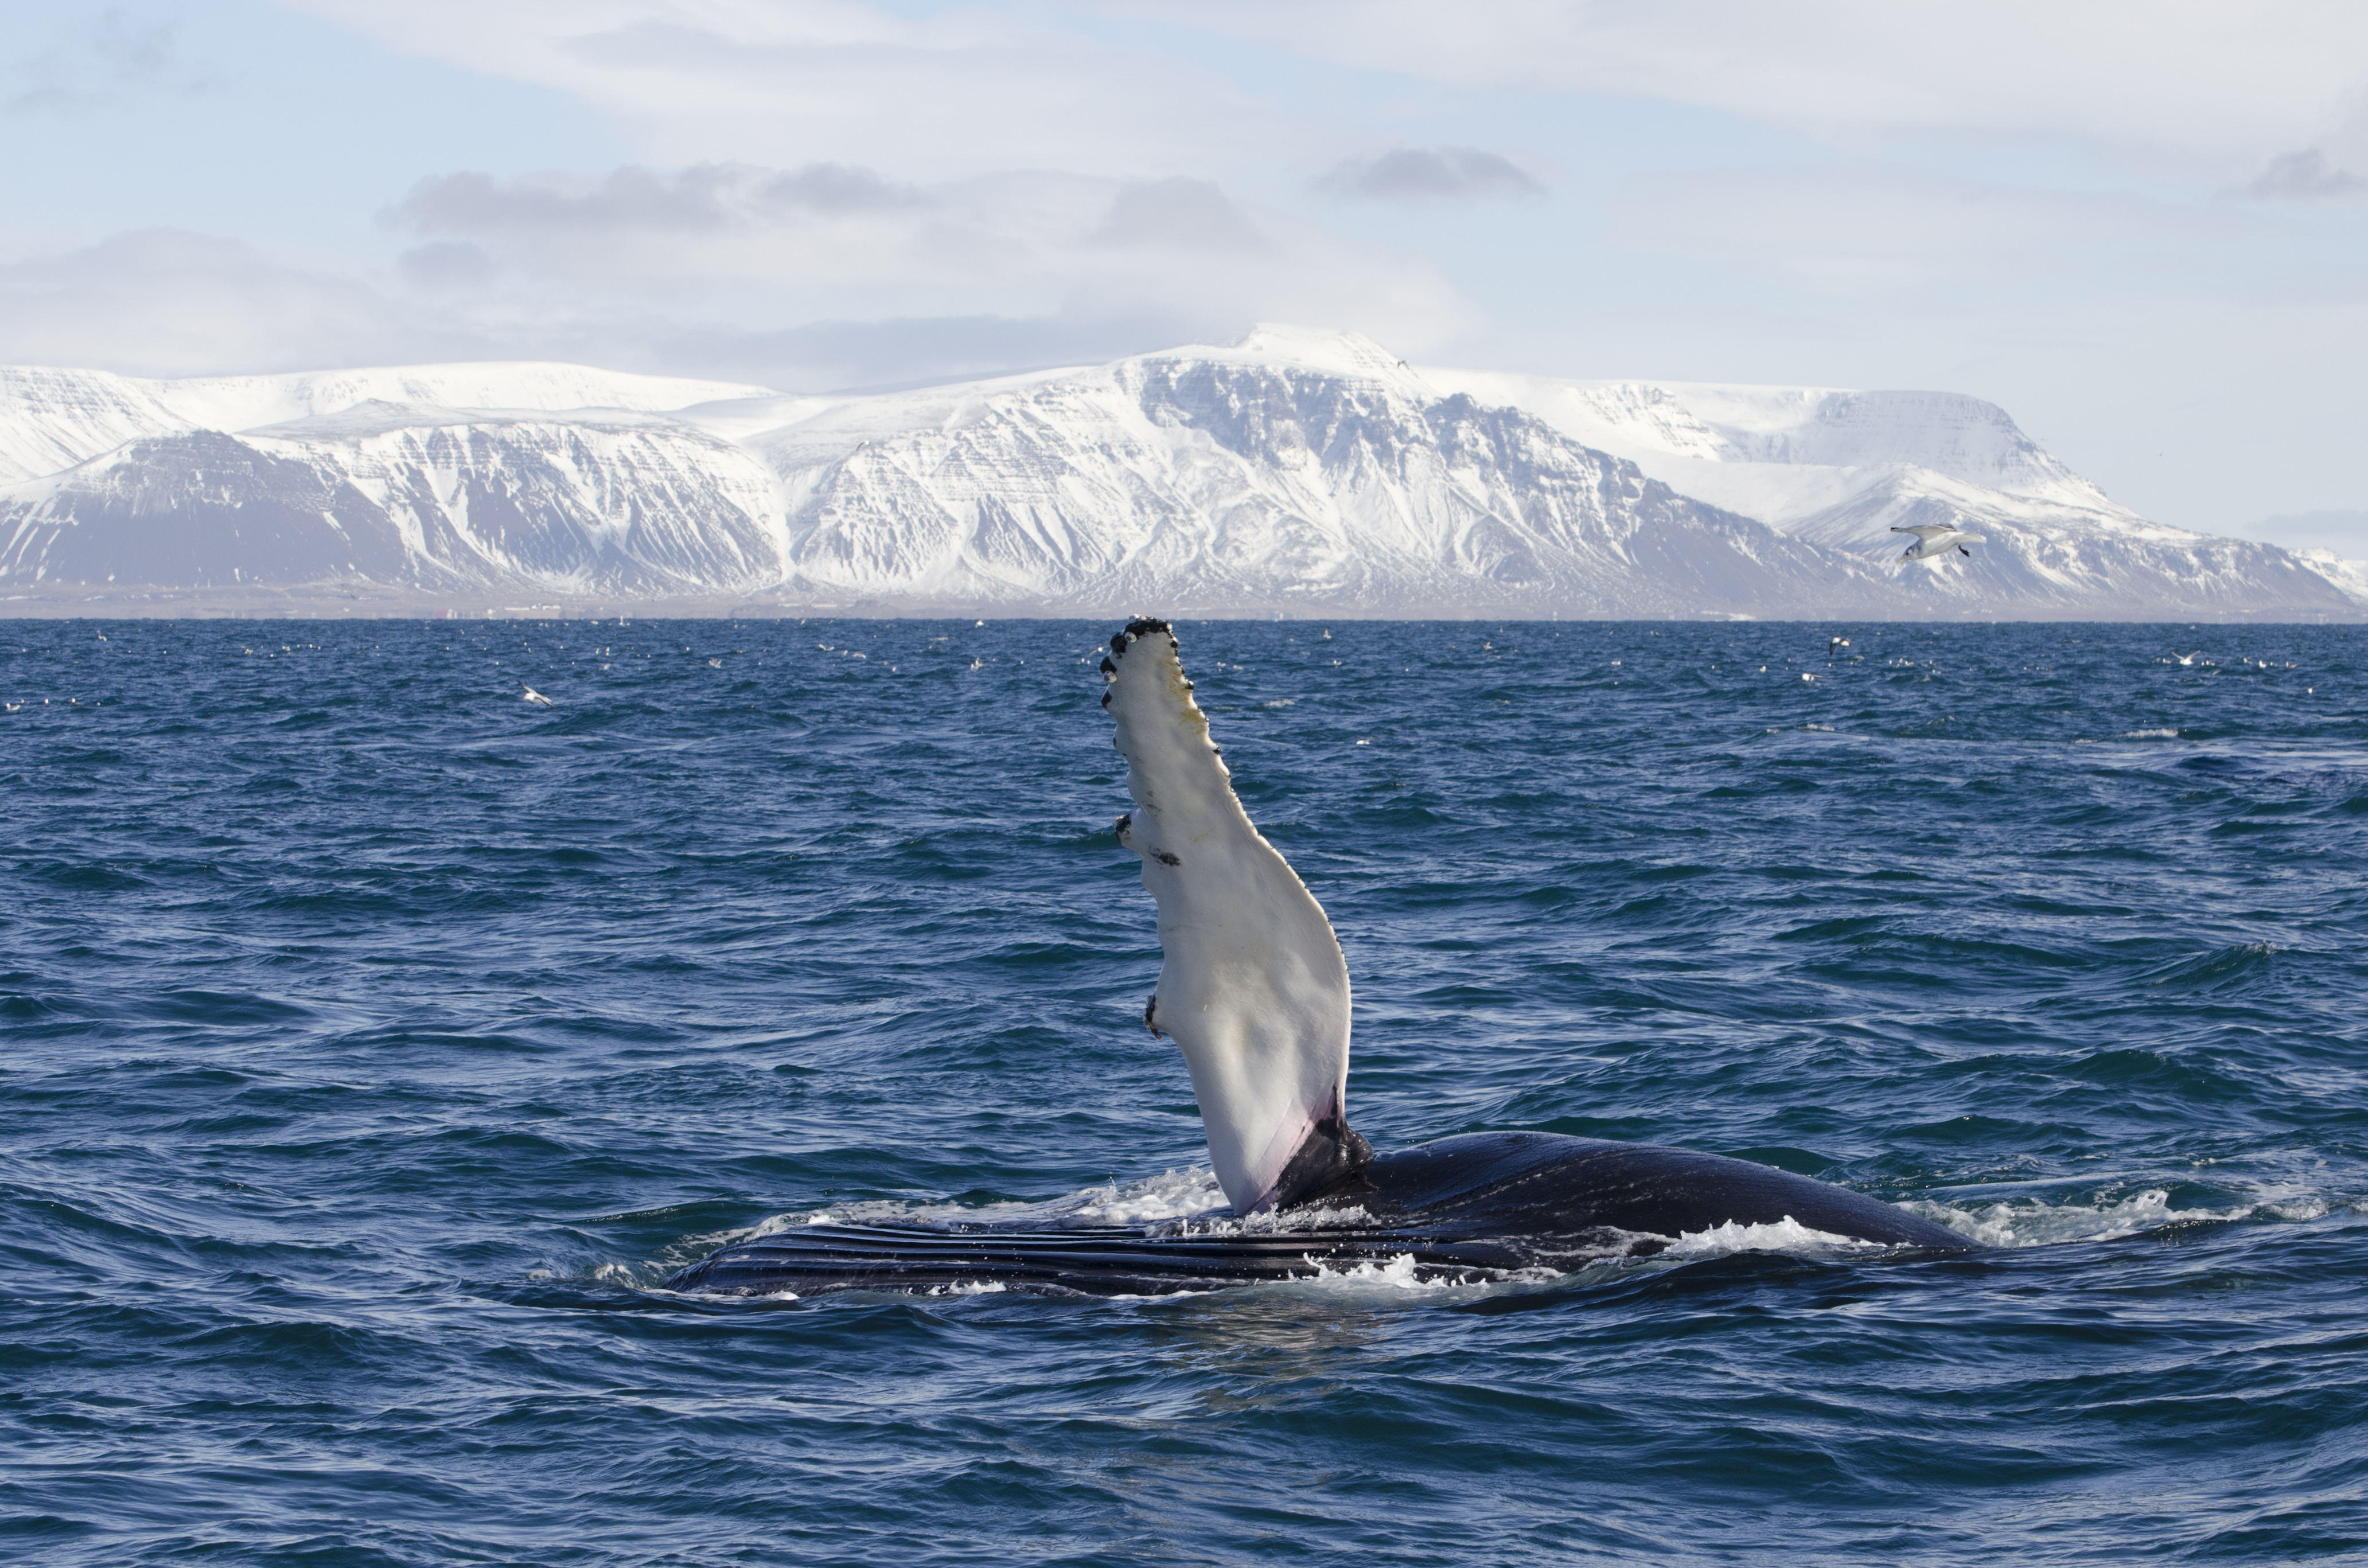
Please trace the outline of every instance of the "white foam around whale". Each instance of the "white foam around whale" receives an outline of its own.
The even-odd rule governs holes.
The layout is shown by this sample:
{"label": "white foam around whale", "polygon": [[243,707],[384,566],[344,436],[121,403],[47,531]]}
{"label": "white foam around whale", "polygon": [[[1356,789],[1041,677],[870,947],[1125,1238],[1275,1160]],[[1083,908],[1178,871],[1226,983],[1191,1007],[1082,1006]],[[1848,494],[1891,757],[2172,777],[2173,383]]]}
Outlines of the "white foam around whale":
{"label": "white foam around whale", "polygon": [[[832,1205],[819,1210],[772,1216],[749,1232],[733,1233],[732,1240],[775,1233],[814,1224],[986,1222],[1048,1229],[1113,1226],[1147,1227],[1230,1219],[1229,1202],[1208,1167],[1167,1171],[1129,1183],[1107,1183],[1047,1200],[963,1206],[879,1199]],[[1290,1216],[1260,1216],[1270,1221]]]}
{"label": "white foam around whale", "polygon": [[2237,1222],[2260,1220],[2295,1222],[2317,1219],[2343,1205],[2301,1190],[2265,1189],[2224,1208],[2173,1208],[2167,1188],[2153,1188],[2089,1203],[2026,1199],[1982,1204],[1951,1205],[1927,1200],[1908,1202],[1901,1207],[1958,1231],[1987,1247],[2022,1247],[2112,1240],[2184,1224]]}
{"label": "white foam around whale", "polygon": [[[1360,1210],[1303,1210],[1238,1215],[1230,1210],[1211,1169],[1195,1167],[1087,1187],[1047,1201],[963,1206],[882,1199],[776,1214],[747,1229],[684,1237],[661,1259],[639,1265],[606,1264],[593,1270],[590,1278],[654,1291],[681,1265],[723,1244],[821,1224],[992,1222],[1049,1229],[1121,1225],[1167,1236],[1275,1235],[1301,1229],[1330,1230],[1371,1221]],[[1378,1305],[1388,1301],[1607,1282],[1745,1253],[1771,1253],[1808,1259],[1845,1259],[1881,1255],[1893,1249],[1785,1221],[1766,1224],[1730,1222],[1670,1238],[1668,1248],[1647,1256],[1601,1257],[1567,1273],[1531,1268],[1505,1274],[1421,1266],[1412,1254],[1329,1261],[1310,1253],[1305,1273],[1290,1279],[1223,1290],[1260,1297],[1283,1291]],[[2021,1199],[1992,1204],[1951,1205],[1918,1199],[1898,1205],[1991,1246],[2025,1247],[2109,1240],[2194,1222],[2299,1222],[2343,1209],[2363,1210],[2359,1199],[2331,1199],[2298,1187],[2265,1187],[2226,1208],[2173,1208],[2165,1189],[2148,1189],[2089,1203]],[[997,1294],[1004,1285],[983,1281],[938,1287],[928,1295]],[[1184,1290],[1144,1299],[1172,1301],[1210,1292]],[[762,1300],[794,1302],[800,1294],[785,1289]]]}

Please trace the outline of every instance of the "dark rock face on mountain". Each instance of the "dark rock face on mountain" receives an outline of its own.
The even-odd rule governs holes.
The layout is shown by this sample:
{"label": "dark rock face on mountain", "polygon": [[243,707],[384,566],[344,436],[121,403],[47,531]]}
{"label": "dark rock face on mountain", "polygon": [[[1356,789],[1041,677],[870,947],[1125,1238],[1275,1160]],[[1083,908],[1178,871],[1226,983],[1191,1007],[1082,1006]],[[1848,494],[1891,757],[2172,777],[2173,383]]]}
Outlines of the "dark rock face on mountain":
{"label": "dark rock face on mountain", "polygon": [[12,580],[162,583],[204,586],[256,579],[265,572],[291,582],[326,582],[357,574],[393,578],[410,570],[402,540],[382,512],[339,476],[324,474],[312,464],[277,457],[219,432],[140,439],[60,483],[40,500],[8,506],[9,547],[0,564]]}
{"label": "dark rock face on mountain", "polygon": [[555,590],[632,597],[746,590],[780,581],[782,535],[774,484],[764,470],[733,444],[674,421],[586,416],[569,421],[438,415],[368,403],[345,414],[237,437],[210,430],[138,440],[57,476],[18,486],[0,505],[0,583],[72,585],[137,583],[216,588],[245,585],[369,584],[445,593],[487,588]]}

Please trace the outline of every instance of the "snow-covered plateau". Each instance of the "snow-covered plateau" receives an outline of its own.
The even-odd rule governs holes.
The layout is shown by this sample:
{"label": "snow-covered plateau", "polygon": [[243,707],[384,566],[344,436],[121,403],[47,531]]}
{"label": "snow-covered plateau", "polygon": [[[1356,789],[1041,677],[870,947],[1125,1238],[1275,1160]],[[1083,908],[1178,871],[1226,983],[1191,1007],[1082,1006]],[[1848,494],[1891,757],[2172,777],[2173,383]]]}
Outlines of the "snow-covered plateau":
{"label": "snow-covered plateau", "polygon": [[[552,364],[468,364],[163,381],[61,369],[0,368],[0,609],[21,613],[344,609],[713,608],[745,612],[1400,616],[2355,619],[2368,613],[2368,568],[2157,525],[2119,506],[2029,440],[1998,407],[1960,394],[1565,380],[1412,367],[1360,335],[1267,326],[1239,342],[905,392],[811,396]],[[1902,564],[1899,528],[1942,522],[1977,536],[1970,555]]]}

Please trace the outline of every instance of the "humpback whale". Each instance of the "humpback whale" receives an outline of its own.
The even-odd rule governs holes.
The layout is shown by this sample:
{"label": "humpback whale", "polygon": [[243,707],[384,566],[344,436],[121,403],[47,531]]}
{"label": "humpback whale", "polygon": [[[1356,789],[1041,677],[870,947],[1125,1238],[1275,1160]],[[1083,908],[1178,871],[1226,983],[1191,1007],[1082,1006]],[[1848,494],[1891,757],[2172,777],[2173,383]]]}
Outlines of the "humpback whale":
{"label": "humpback whale", "polygon": [[668,1289],[703,1294],[766,1296],[868,1288],[915,1291],[993,1285],[1094,1295],[1171,1293],[1387,1264],[1422,1279],[1485,1280],[1561,1273],[1608,1258],[1653,1256],[1691,1235],[1756,1225],[1878,1247],[1963,1251],[1975,1244],[1960,1233],[1858,1192],[1770,1166],[1709,1153],[1531,1131],[1465,1133],[1378,1154],[1348,1120],[1350,990],[1346,959],[1322,906],[1242,809],[1166,620],[1136,618],[1113,637],[1100,669],[1134,808],[1115,824],[1156,903],[1164,964],[1143,1021],[1184,1055],[1205,1128],[1212,1170],[1232,1210],[1219,1220],[1082,1225],[1043,1218],[810,1223],[731,1243],[670,1278]]}

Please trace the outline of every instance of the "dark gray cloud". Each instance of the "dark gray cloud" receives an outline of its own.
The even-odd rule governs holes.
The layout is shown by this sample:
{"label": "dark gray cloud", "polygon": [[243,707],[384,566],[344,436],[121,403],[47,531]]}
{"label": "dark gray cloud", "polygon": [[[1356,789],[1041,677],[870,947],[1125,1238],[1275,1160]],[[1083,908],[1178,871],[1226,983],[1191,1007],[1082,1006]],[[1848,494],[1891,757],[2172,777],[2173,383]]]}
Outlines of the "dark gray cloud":
{"label": "dark gray cloud", "polygon": [[833,217],[922,204],[920,193],[859,166],[819,163],[786,172],[730,164],[704,164],[668,173],[631,165],[619,168],[594,186],[573,186],[548,176],[507,181],[472,172],[422,179],[386,216],[392,223],[427,235],[586,234],[630,231],[692,233],[809,214]]}
{"label": "dark gray cloud", "polygon": [[1344,199],[1383,200],[1414,200],[1535,196],[1543,194],[1543,186],[1503,156],[1474,148],[1441,146],[1426,148],[1399,148],[1378,155],[1346,160],[1312,182],[1317,193]]}
{"label": "dark gray cloud", "polygon": [[1107,218],[1092,237],[1097,244],[1178,251],[1258,253],[1270,249],[1269,243],[1212,182],[1180,177],[1132,183],[1122,187],[1113,199]]}
{"label": "dark gray cloud", "polygon": [[2320,149],[2310,148],[2275,157],[2259,177],[2242,188],[2241,194],[2258,199],[2310,200],[2351,199],[2368,195],[2368,180],[2333,165]]}
{"label": "dark gray cloud", "polygon": [[796,170],[776,173],[757,183],[754,192],[760,202],[773,209],[794,209],[834,215],[922,205],[925,199],[916,188],[892,182],[871,170],[854,165],[817,162]]}

